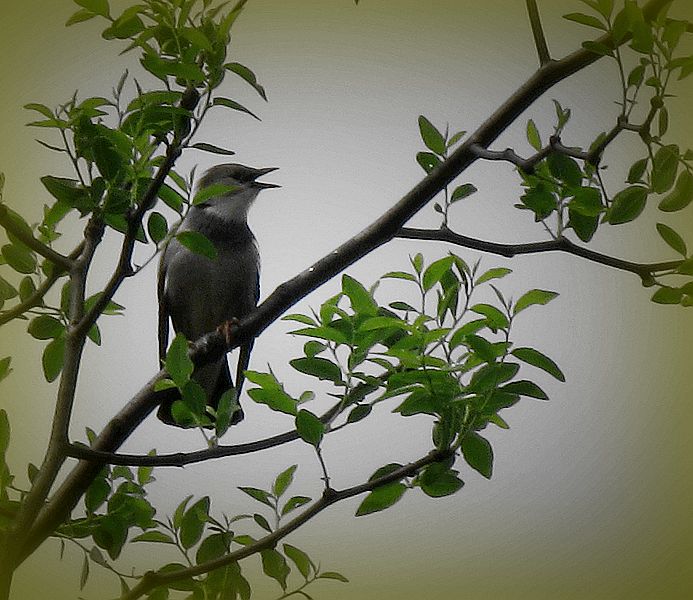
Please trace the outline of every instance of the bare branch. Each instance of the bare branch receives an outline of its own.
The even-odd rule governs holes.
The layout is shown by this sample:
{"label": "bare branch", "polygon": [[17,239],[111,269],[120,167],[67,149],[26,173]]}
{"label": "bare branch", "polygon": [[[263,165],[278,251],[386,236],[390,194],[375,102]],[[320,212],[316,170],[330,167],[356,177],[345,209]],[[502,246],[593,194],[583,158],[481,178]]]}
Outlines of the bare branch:
{"label": "bare branch", "polygon": [[675,269],[684,261],[682,260],[654,263],[636,263],[605,255],[578,245],[564,237],[541,242],[517,244],[506,244],[486,241],[473,238],[456,233],[447,228],[442,228],[438,230],[430,230],[410,228],[402,228],[397,237],[411,239],[441,241],[510,258],[517,255],[559,251],[578,256],[593,262],[636,274],[642,279],[644,285],[651,285],[653,277],[657,274]]}

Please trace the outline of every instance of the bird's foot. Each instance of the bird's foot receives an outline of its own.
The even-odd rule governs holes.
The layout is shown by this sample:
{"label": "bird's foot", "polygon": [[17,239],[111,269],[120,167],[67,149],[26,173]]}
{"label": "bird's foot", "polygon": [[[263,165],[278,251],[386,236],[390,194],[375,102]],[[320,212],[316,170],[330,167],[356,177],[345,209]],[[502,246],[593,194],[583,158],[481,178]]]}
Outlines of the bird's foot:
{"label": "bird's foot", "polygon": [[236,330],[238,329],[239,321],[236,317],[226,321],[219,326],[218,326],[217,330],[224,338],[227,347],[232,346],[234,339]]}

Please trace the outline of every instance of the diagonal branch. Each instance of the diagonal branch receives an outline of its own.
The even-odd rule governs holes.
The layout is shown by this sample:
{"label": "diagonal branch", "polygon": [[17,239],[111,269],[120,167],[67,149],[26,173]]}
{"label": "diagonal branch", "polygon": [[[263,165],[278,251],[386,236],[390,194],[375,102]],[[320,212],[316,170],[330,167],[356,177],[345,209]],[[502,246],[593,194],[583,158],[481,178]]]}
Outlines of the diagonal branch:
{"label": "diagonal branch", "polygon": [[293,519],[256,542],[213,560],[183,569],[165,573],[147,572],[138,585],[122,596],[120,600],[136,600],[158,586],[204,574],[229,565],[268,548],[272,548],[282,539],[317,515],[329,506],[347,499],[415,475],[426,466],[449,458],[454,452],[449,450],[433,450],[416,461],[403,466],[388,474],[358,485],[340,490],[327,488],[321,497],[303,512]]}
{"label": "diagonal branch", "polygon": [[29,248],[50,261],[63,271],[68,271],[72,268],[74,260],[59,253],[37,239],[24,227],[19,226],[12,218],[10,210],[4,204],[0,203],[0,225],[8,232]]}
{"label": "diagonal branch", "polygon": [[[375,249],[396,237],[406,222],[478,158],[471,148],[475,143],[485,148],[494,141],[536,100],[554,85],[599,60],[602,56],[581,48],[560,60],[548,62],[540,68],[513,94],[468,138],[446,160],[433,170],[397,203],[372,224],[300,274],[282,284],[259,306],[238,324],[232,346],[236,347],[253,339],[290,308],[321,285]],[[61,523],[65,520],[101,467],[98,463],[80,461],[41,512],[19,554],[18,562],[23,560]],[[154,382],[166,375],[160,371],[106,426],[95,442],[95,450],[115,451],[159,403],[153,388]],[[212,361],[231,349],[218,331],[198,339],[193,354],[198,364]],[[643,7],[644,17],[651,19],[672,0],[649,0]],[[613,46],[610,36],[606,35],[599,38],[598,42]]]}
{"label": "diagonal branch", "polygon": [[576,244],[564,237],[541,242],[513,244],[505,244],[481,240],[456,233],[444,227],[438,230],[431,230],[411,228],[402,228],[397,236],[406,239],[441,241],[510,258],[518,255],[559,251],[574,255],[596,263],[636,274],[642,279],[644,285],[651,285],[654,275],[675,269],[682,264],[683,260],[654,263],[636,263],[620,259],[597,252]]}

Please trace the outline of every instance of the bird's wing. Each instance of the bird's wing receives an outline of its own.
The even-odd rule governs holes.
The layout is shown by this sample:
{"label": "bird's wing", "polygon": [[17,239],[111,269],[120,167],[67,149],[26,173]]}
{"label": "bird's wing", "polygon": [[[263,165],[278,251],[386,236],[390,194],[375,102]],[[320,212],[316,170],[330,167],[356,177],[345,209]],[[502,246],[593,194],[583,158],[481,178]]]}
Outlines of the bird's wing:
{"label": "bird's wing", "polygon": [[168,345],[169,329],[169,318],[170,316],[165,296],[166,264],[164,253],[160,262],[158,274],[157,288],[158,306],[158,352],[161,363],[165,360],[166,353]]}

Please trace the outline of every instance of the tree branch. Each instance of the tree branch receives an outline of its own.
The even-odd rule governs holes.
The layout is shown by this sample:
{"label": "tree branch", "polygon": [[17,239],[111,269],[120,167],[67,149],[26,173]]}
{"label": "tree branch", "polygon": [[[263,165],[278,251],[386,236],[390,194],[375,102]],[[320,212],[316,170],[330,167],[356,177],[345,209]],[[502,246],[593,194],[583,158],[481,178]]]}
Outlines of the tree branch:
{"label": "tree branch", "polygon": [[129,592],[122,596],[120,600],[136,600],[155,588],[161,585],[204,574],[239,561],[265,549],[274,547],[279,541],[333,504],[417,474],[421,469],[433,463],[442,461],[451,456],[452,450],[433,450],[423,457],[386,475],[352,487],[340,490],[326,489],[321,498],[292,520],[256,542],[213,560],[173,572],[162,573],[150,572],[146,573],[139,584]]}
{"label": "tree branch", "polygon": [[[441,190],[478,159],[471,147],[476,144],[485,148],[496,139],[537,99],[555,84],[599,60],[602,56],[580,48],[559,61],[551,61],[541,67],[513,94],[468,138],[442,163],[432,171],[387,212],[361,232],[303,272],[282,284],[260,305],[240,322],[236,330],[232,348],[255,338],[286,311],[318,287],[376,248],[393,239],[408,220],[424,206]],[[38,516],[17,560],[22,561],[61,523],[65,520],[101,467],[98,463],[80,461]],[[154,382],[166,375],[161,371],[106,426],[95,442],[94,450],[115,451],[157,405],[158,400],[153,388]],[[193,353],[198,363],[211,362],[230,349],[220,333],[213,332],[198,340]],[[650,19],[672,0],[650,0],[642,7],[646,18]],[[609,35],[600,37],[598,42],[614,45]],[[94,313],[90,313],[84,320],[99,317]]]}
{"label": "tree branch", "polygon": [[510,258],[517,255],[559,251],[574,255],[593,262],[636,274],[640,277],[645,285],[651,285],[652,279],[655,274],[675,269],[684,261],[682,260],[654,263],[636,263],[605,255],[578,245],[564,237],[541,242],[514,244],[506,244],[486,241],[473,238],[456,233],[447,228],[442,228],[438,230],[430,230],[411,228],[402,228],[397,236],[406,239],[441,241]]}
{"label": "tree branch", "polygon": [[539,11],[537,5],[536,0],[526,0],[526,4],[533,35],[538,56],[541,67],[542,66],[548,63],[551,59],[541,21]]}
{"label": "tree branch", "polygon": [[[226,446],[220,446],[192,452],[150,456],[146,455],[132,455],[94,450],[85,446],[71,443],[66,450],[68,456],[101,464],[160,467],[169,466],[179,467],[218,458],[248,454],[276,447],[300,439],[296,429],[287,432],[252,442]],[[343,402],[339,402],[322,415],[319,419],[325,424],[329,424],[341,411]]]}
{"label": "tree branch", "polygon": [[18,225],[13,221],[9,210],[6,205],[0,202],[0,224],[7,232],[11,234],[26,246],[45,258],[51,261],[55,266],[63,271],[68,271],[72,268],[73,260],[59,253],[40,241],[24,228]]}

